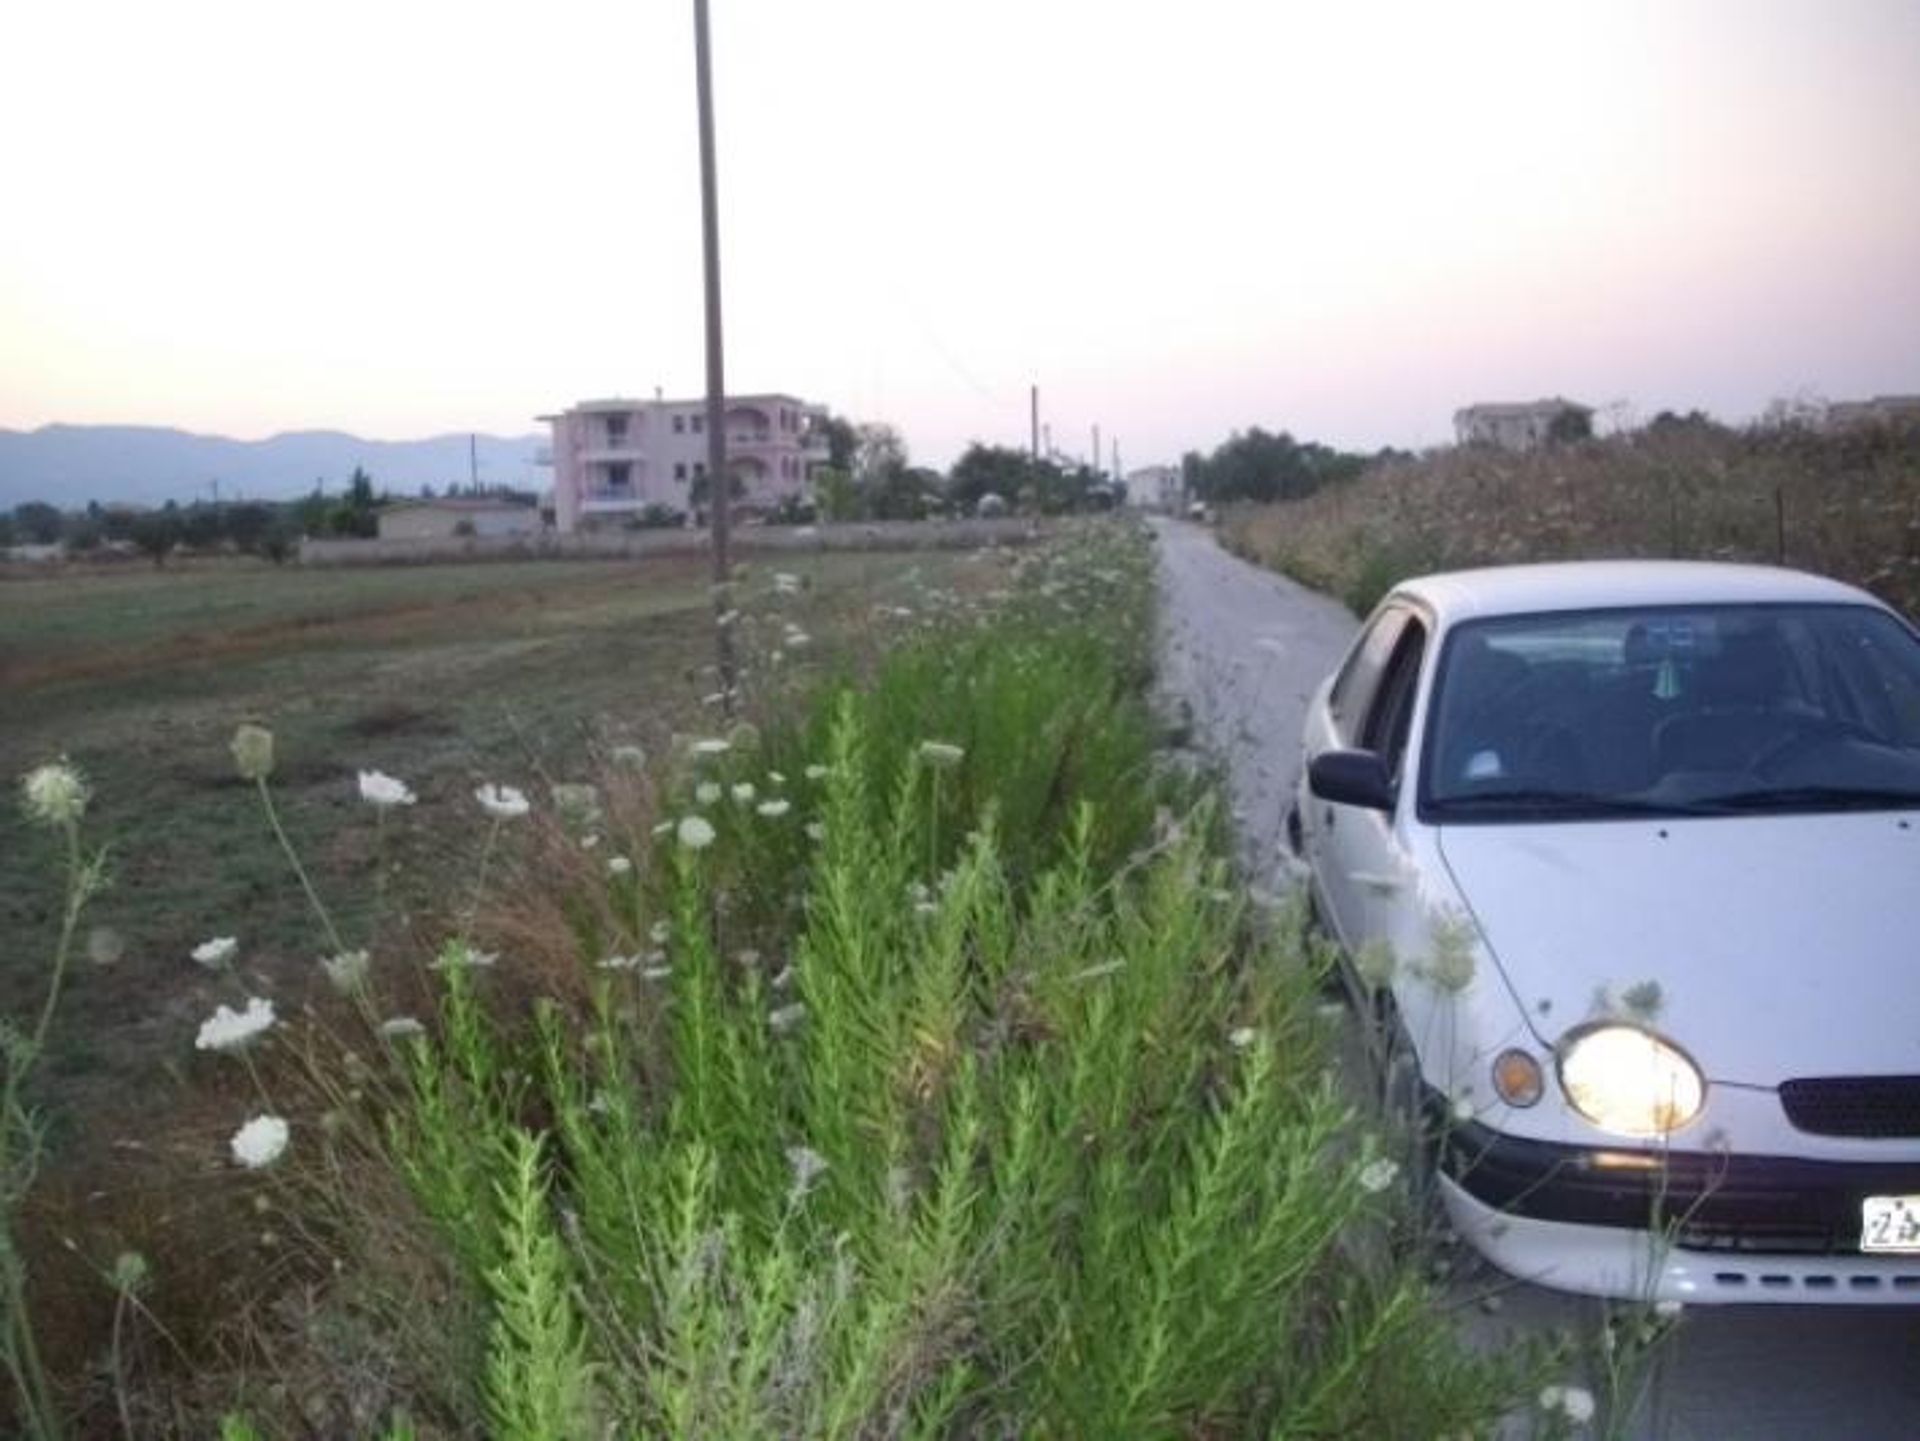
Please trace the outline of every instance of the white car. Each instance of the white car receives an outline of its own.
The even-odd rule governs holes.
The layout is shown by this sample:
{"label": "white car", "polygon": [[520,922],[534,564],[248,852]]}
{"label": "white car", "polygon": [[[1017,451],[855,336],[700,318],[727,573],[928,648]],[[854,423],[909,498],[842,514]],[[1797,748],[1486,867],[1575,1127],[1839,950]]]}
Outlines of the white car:
{"label": "white car", "polygon": [[1395,1103],[1421,1124],[1452,1225],[1503,1271],[1558,1289],[1654,1301],[1920,1304],[1920,636],[1895,612],[1853,587],[1782,569],[1670,562],[1597,562],[1487,569],[1409,580],[1384,599],[1307,712],[1303,777],[1289,832],[1309,869],[1315,908],[1340,945]]}

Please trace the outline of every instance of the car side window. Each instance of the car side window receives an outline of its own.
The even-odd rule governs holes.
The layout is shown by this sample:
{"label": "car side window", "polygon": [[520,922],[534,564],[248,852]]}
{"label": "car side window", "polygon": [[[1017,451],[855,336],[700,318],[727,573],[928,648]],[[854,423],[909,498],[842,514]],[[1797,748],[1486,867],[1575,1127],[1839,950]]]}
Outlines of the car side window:
{"label": "car side window", "polygon": [[1426,644],[1426,630],[1418,620],[1408,619],[1393,648],[1361,733],[1360,747],[1381,754],[1389,774],[1398,780],[1404,759],[1420,668]]}
{"label": "car side window", "polygon": [[1381,611],[1354,646],[1334,683],[1329,695],[1328,705],[1335,732],[1345,744],[1357,744],[1363,718],[1367,715],[1397,641],[1409,618],[1407,611],[1397,606]]}

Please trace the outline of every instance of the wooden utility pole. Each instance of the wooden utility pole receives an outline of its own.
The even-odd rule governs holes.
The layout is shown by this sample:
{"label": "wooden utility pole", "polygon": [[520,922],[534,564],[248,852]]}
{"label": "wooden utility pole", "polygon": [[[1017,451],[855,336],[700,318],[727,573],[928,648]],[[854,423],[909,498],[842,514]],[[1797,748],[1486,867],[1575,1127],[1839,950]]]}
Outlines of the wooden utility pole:
{"label": "wooden utility pole", "polygon": [[477,437],[474,433],[470,433],[470,492],[476,495],[478,494]]}
{"label": "wooden utility pole", "polygon": [[1030,443],[1032,459],[1037,464],[1040,458],[1040,431],[1038,389],[1037,384],[1030,385]]}
{"label": "wooden utility pole", "polygon": [[1101,466],[1101,455],[1100,428],[1096,423],[1092,428],[1092,447],[1090,459],[1090,469],[1097,475]]}
{"label": "wooden utility pole", "polygon": [[717,182],[707,0],[694,0],[696,75],[701,176],[705,318],[707,470],[711,525],[716,648],[723,713],[730,718],[733,712],[736,670],[727,613],[732,609],[730,553],[730,491],[724,431],[725,414],[724,367],[717,198]]}

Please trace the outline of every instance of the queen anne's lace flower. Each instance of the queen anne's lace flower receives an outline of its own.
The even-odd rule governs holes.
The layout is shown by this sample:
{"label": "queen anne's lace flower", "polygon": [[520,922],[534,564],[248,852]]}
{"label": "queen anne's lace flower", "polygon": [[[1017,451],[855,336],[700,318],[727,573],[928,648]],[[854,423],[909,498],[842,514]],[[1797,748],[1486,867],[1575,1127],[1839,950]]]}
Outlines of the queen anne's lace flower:
{"label": "queen anne's lace flower", "polygon": [[1257,1038],[1257,1033],[1252,1027],[1240,1027],[1232,1031],[1228,1038],[1231,1045],[1236,1049],[1245,1049],[1251,1046]]}
{"label": "queen anne's lace flower", "polygon": [[943,742],[929,740],[921,743],[918,749],[919,758],[934,769],[945,770],[957,766],[964,758],[965,752],[962,747]]}
{"label": "queen anne's lace flower", "polygon": [[793,1183],[790,1195],[794,1201],[806,1196],[817,1180],[828,1168],[828,1162],[817,1151],[805,1146],[793,1146],[786,1149],[786,1156],[793,1174]]}
{"label": "queen anne's lace flower", "polygon": [[804,1020],[807,1011],[804,1003],[796,1002],[774,1009],[768,1016],[770,1028],[777,1033],[784,1033],[792,1030]]}
{"label": "queen anne's lace flower", "polygon": [[615,876],[624,876],[630,873],[633,868],[631,860],[627,857],[622,855],[615,855],[608,858],[607,865],[608,872]]}
{"label": "queen anne's lace flower", "polygon": [[40,766],[28,773],[22,780],[23,805],[30,818],[48,825],[67,825],[77,821],[84,811],[91,792],[79,770],[64,760]]}
{"label": "queen anne's lace flower", "polygon": [[244,1011],[236,1012],[224,1004],[217,1007],[214,1015],[202,1024],[196,1038],[196,1049],[226,1052],[243,1048],[271,1028],[275,1022],[274,1006],[270,1000],[254,997],[249,999]]}
{"label": "queen anne's lace flower", "polygon": [[235,1162],[249,1169],[258,1169],[272,1164],[285,1152],[289,1141],[289,1126],[284,1119],[269,1115],[263,1115],[251,1119],[234,1134],[230,1143]]}
{"label": "queen anne's lace flower", "polygon": [[230,751],[234,759],[237,772],[243,779],[251,781],[264,780],[274,769],[274,738],[271,731],[260,725],[248,723],[238,726],[230,743]]}
{"label": "queen anne's lace flower", "polygon": [[350,993],[360,988],[364,984],[370,969],[370,957],[368,951],[360,949],[344,951],[322,959],[321,966],[331,984],[341,993]]}
{"label": "queen anne's lace flower", "polygon": [[384,809],[415,804],[416,797],[409,787],[397,779],[377,770],[358,772],[358,787],[361,798],[377,808]]}
{"label": "queen anne's lace flower", "polygon": [[421,1036],[426,1032],[422,1023],[414,1017],[404,1015],[389,1018],[381,1022],[378,1028],[381,1037],[392,1040]]}
{"label": "queen anne's lace flower", "polygon": [[194,947],[190,954],[195,962],[210,969],[217,969],[229,963],[237,953],[238,945],[237,938],[228,936],[212,938]]}
{"label": "queen anne's lace flower", "polygon": [[1551,1415],[1557,1415],[1576,1425],[1585,1424],[1595,1415],[1595,1403],[1592,1395],[1585,1387],[1553,1385],[1542,1389],[1538,1399],[1541,1410]]}
{"label": "queen anne's lace flower", "polygon": [[739,782],[732,787],[732,796],[736,803],[744,805],[753,801],[757,790],[751,782]]}
{"label": "queen anne's lace flower", "polygon": [[1382,1157],[1371,1161],[1361,1169],[1358,1179],[1363,1190],[1375,1194],[1385,1191],[1393,1183],[1399,1172],[1398,1164],[1389,1158]]}
{"label": "queen anne's lace flower", "polygon": [[488,814],[497,819],[509,819],[524,816],[530,811],[530,804],[524,792],[512,787],[489,784],[479,787],[474,793],[477,801]]}
{"label": "queen anne's lace flower", "polygon": [[731,744],[727,739],[696,739],[691,748],[693,753],[698,756],[715,756],[723,754],[731,749]]}
{"label": "queen anne's lace flower", "polygon": [[702,781],[696,785],[694,795],[696,802],[701,805],[712,805],[720,799],[722,794],[722,788],[717,782],[709,781]]}
{"label": "queen anne's lace flower", "polygon": [[759,804],[756,808],[758,815],[769,818],[777,818],[785,816],[791,810],[791,804],[785,799],[770,799]]}
{"label": "queen anne's lace flower", "polygon": [[428,969],[438,971],[478,968],[484,969],[493,967],[499,959],[498,953],[483,952],[464,939],[454,938],[444,943],[434,961],[429,964]]}
{"label": "queen anne's lace flower", "polygon": [[680,821],[677,828],[677,839],[684,848],[696,851],[705,849],[713,843],[716,833],[712,824],[702,817],[691,814]]}

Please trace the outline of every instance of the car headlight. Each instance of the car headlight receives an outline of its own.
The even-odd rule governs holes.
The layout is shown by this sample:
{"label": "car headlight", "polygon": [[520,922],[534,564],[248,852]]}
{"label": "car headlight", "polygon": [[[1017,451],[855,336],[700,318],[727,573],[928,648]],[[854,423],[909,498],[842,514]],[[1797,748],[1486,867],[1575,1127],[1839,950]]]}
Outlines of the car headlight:
{"label": "car headlight", "polygon": [[1558,1070],[1562,1089],[1573,1109],[1602,1129],[1633,1137],[1664,1136],[1684,1126],[1698,1114],[1705,1099],[1705,1081],[1696,1065],[1674,1045],[1638,1026],[1607,1021],[1569,1034],[1558,1047]]}

